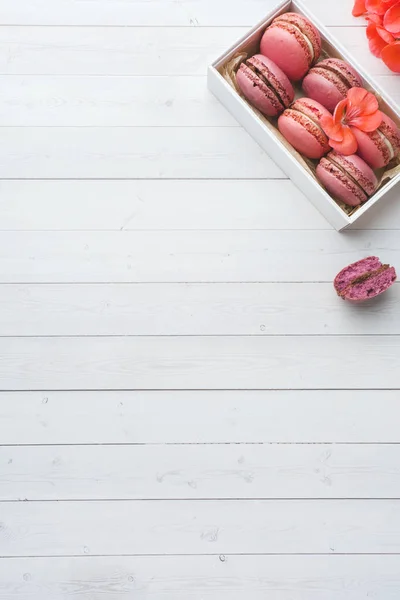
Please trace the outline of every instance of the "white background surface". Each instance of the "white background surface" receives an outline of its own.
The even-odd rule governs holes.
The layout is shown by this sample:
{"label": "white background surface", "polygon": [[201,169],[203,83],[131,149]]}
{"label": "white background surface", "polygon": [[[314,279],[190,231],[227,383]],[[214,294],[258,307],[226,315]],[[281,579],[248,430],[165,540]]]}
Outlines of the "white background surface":
{"label": "white background surface", "polygon": [[[400,593],[400,283],[373,304],[356,307],[342,303],[333,293],[332,278],[345,264],[374,253],[400,269],[400,206],[398,189],[351,231],[338,235],[206,90],[206,66],[269,10],[273,0],[0,0],[0,390],[0,600],[378,600],[398,600]],[[351,18],[352,0],[308,0],[307,5],[399,102],[400,80],[369,54],[362,20]]]}

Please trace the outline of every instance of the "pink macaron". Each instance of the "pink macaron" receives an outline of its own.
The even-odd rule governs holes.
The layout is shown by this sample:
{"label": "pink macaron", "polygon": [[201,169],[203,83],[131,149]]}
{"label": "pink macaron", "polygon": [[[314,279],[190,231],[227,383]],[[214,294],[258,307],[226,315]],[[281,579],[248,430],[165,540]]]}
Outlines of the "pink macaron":
{"label": "pink macaron", "polygon": [[348,266],[341,270],[334,280],[334,287],[338,295],[345,300],[353,302],[360,302],[371,299],[383,293],[395,282],[397,277],[395,269],[388,264],[382,264],[378,257],[370,256]]}
{"label": "pink macaron", "polygon": [[346,98],[348,90],[353,87],[362,87],[362,81],[357,72],[349,65],[345,61],[334,58],[329,58],[320,62],[311,69],[303,80],[302,86],[304,91],[307,96],[319,102],[331,112],[333,112],[337,104],[342,100]]}
{"label": "pink macaron", "polygon": [[303,16],[295,13],[288,12],[281,15],[274,19],[263,35],[260,46],[260,52],[275,62],[286,74],[292,81],[297,81],[303,78],[313,63],[317,61],[321,52],[321,39],[318,31],[312,23]]}
{"label": "pink macaron", "polygon": [[309,158],[316,159],[320,158],[331,149],[328,142],[328,138],[322,128],[320,122],[322,117],[331,115],[320,103],[308,98],[300,98],[293,103],[278,119],[278,127],[281,133],[292,146],[302,154]]}
{"label": "pink macaron", "polygon": [[318,179],[332,196],[350,206],[357,206],[366,201],[376,190],[378,183],[377,179],[373,171],[366,162],[356,155],[345,156],[340,154],[335,151],[331,151],[327,156],[322,158],[316,169],[316,174]]}
{"label": "pink macaron", "polygon": [[284,110],[293,101],[294,95],[294,91],[292,85],[287,77],[278,66],[269,59],[262,55],[258,54],[241,63],[240,67],[236,75],[236,80],[239,87],[243,94],[253,106],[259,110],[264,114],[271,117],[281,114]]}
{"label": "pink macaron", "polygon": [[373,132],[369,133],[353,128],[354,134],[357,140],[358,146],[357,154],[374,169],[377,169],[386,166],[393,158],[397,156],[400,150],[400,130],[391,118],[383,113],[382,122],[378,129]]}

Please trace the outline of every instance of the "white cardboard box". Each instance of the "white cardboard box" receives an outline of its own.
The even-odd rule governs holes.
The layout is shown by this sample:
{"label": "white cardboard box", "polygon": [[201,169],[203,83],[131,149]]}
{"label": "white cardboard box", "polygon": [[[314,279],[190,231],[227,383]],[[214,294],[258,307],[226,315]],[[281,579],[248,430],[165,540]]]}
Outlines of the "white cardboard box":
{"label": "white cardboard box", "polygon": [[335,201],[318,182],[303,166],[293,153],[280,141],[278,134],[269,128],[265,124],[251,108],[222,76],[218,69],[237,53],[249,45],[257,46],[265,29],[276,16],[285,12],[296,12],[304,15],[319,29],[323,43],[334,48],[336,55],[341,57],[353,66],[365,81],[381,98],[383,103],[381,108],[400,123],[400,110],[396,104],[333,37],[303,5],[300,0],[283,0],[258,24],[214,62],[208,69],[208,87],[221,102],[285,173],[335,228],[340,231],[350,226],[372,207],[377,201],[383,203],[388,190],[400,183],[400,173],[386,183],[361,207],[354,214],[348,215]]}

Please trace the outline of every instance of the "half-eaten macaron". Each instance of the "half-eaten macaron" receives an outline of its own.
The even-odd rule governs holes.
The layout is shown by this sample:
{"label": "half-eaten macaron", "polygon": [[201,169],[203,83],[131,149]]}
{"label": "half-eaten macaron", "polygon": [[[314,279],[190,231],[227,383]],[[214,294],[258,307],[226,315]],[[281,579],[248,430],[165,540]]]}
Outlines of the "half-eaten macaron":
{"label": "half-eaten macaron", "polygon": [[336,277],[334,281],[334,286],[338,295],[342,298],[354,302],[361,302],[376,297],[384,292],[395,282],[397,277],[395,269],[387,264],[382,264],[378,257],[372,256],[356,262],[343,269]]}

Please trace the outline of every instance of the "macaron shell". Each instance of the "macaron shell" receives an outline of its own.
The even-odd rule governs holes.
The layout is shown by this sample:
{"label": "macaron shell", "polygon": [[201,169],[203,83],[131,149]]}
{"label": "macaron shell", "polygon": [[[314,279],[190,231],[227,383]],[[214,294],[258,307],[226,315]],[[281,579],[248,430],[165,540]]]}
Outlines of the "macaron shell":
{"label": "macaron shell", "polygon": [[339,295],[356,279],[372,271],[378,270],[382,265],[382,264],[379,258],[375,256],[371,256],[362,259],[345,267],[337,274],[334,280],[334,285],[335,289]]}
{"label": "macaron shell", "polygon": [[243,62],[236,74],[236,80],[239,87],[243,94],[252,105],[265,115],[273,117],[281,113],[285,108],[274,93],[272,89],[259,79]]}
{"label": "macaron shell", "polygon": [[337,167],[331,163],[326,158],[322,158],[316,170],[317,177],[331,195],[335,198],[342,201],[349,206],[357,206],[366,201],[368,197],[356,184]]}
{"label": "macaron shell", "polygon": [[284,13],[276,18],[273,22],[286,22],[291,24],[295,26],[307,37],[313,48],[313,62],[316,62],[320,56],[321,52],[321,38],[319,32],[315,26],[305,17],[297,13],[290,12]]}
{"label": "macaron shell", "polygon": [[308,158],[315,159],[321,158],[325,154],[331,149],[328,142],[328,138],[319,125],[321,118],[330,114],[320,103],[308,98],[300,98],[293,103],[291,107],[282,114],[278,121],[278,127],[282,134],[296,150]]}
{"label": "macaron shell", "polygon": [[301,34],[295,27],[285,23],[272,25],[264,32],[260,46],[260,53],[264,55],[276,63],[281,70],[285,73],[290,80],[297,81],[301,79],[308,71],[312,60],[312,56],[306,42]]}
{"label": "macaron shell", "polygon": [[329,151],[329,146],[326,139],[322,144],[320,137],[322,133],[318,126],[311,121],[308,117],[288,108],[278,119],[278,128],[287,141],[299,152],[305,156],[312,159],[316,159],[320,158]]}
{"label": "macaron shell", "polygon": [[342,60],[329,58],[322,61],[312,68],[303,80],[302,88],[308,97],[312,98],[320,103],[331,112],[333,112],[337,104],[347,96],[348,90],[352,87],[360,87],[362,83],[361,79],[354,69]]}
{"label": "macaron shell", "polygon": [[[303,113],[320,125],[321,119],[327,116],[331,116],[331,113],[322,105],[316,101],[310,98],[303,97],[296,100],[291,107],[293,109],[299,111]],[[324,139],[327,139],[326,135],[324,135]]]}
{"label": "macaron shell", "polygon": [[382,122],[379,129],[388,139],[392,146],[395,156],[399,155],[400,149],[400,130],[396,123],[387,115],[384,113],[382,113],[383,117]]}
{"label": "macaron shell", "polygon": [[369,279],[363,282],[350,286],[344,293],[343,298],[348,301],[357,303],[366,301],[376,297],[389,289],[397,279],[396,271],[392,266],[383,271],[373,276]]}
{"label": "macaron shell", "polygon": [[277,93],[284,106],[287,107],[291,104],[294,98],[294,90],[290,81],[283,71],[271,60],[261,54],[257,54],[246,61],[248,63],[256,67],[269,82],[271,86]]}
{"label": "macaron shell", "polygon": [[341,169],[346,171],[359,185],[368,196],[371,196],[376,190],[378,183],[378,181],[373,171],[365,161],[355,154],[347,156],[345,156],[335,151],[331,151],[327,157],[329,159],[335,162]]}
{"label": "macaron shell", "polygon": [[[355,128],[354,127],[353,131],[358,143],[358,148],[357,153],[368,165],[374,169],[382,168],[388,164],[392,158],[390,148],[385,141],[381,134],[377,131],[367,133]],[[395,123],[387,115],[383,114],[382,124],[379,129],[385,135],[392,146],[395,157],[398,153],[400,148],[400,138],[399,131]]]}
{"label": "macaron shell", "polygon": [[332,71],[339,75],[347,84],[349,88],[354,87],[362,87],[363,83],[361,77],[353,67],[346,62],[340,59],[334,58],[327,58],[318,63],[315,67],[322,67]]}
{"label": "macaron shell", "polygon": [[332,73],[330,73],[330,79],[326,79],[325,74],[322,74],[322,69],[312,69],[304,79],[302,86],[305,94],[309,97],[315,100],[321,104],[331,112],[333,112],[338,103],[345,98],[348,90],[338,78]]}

